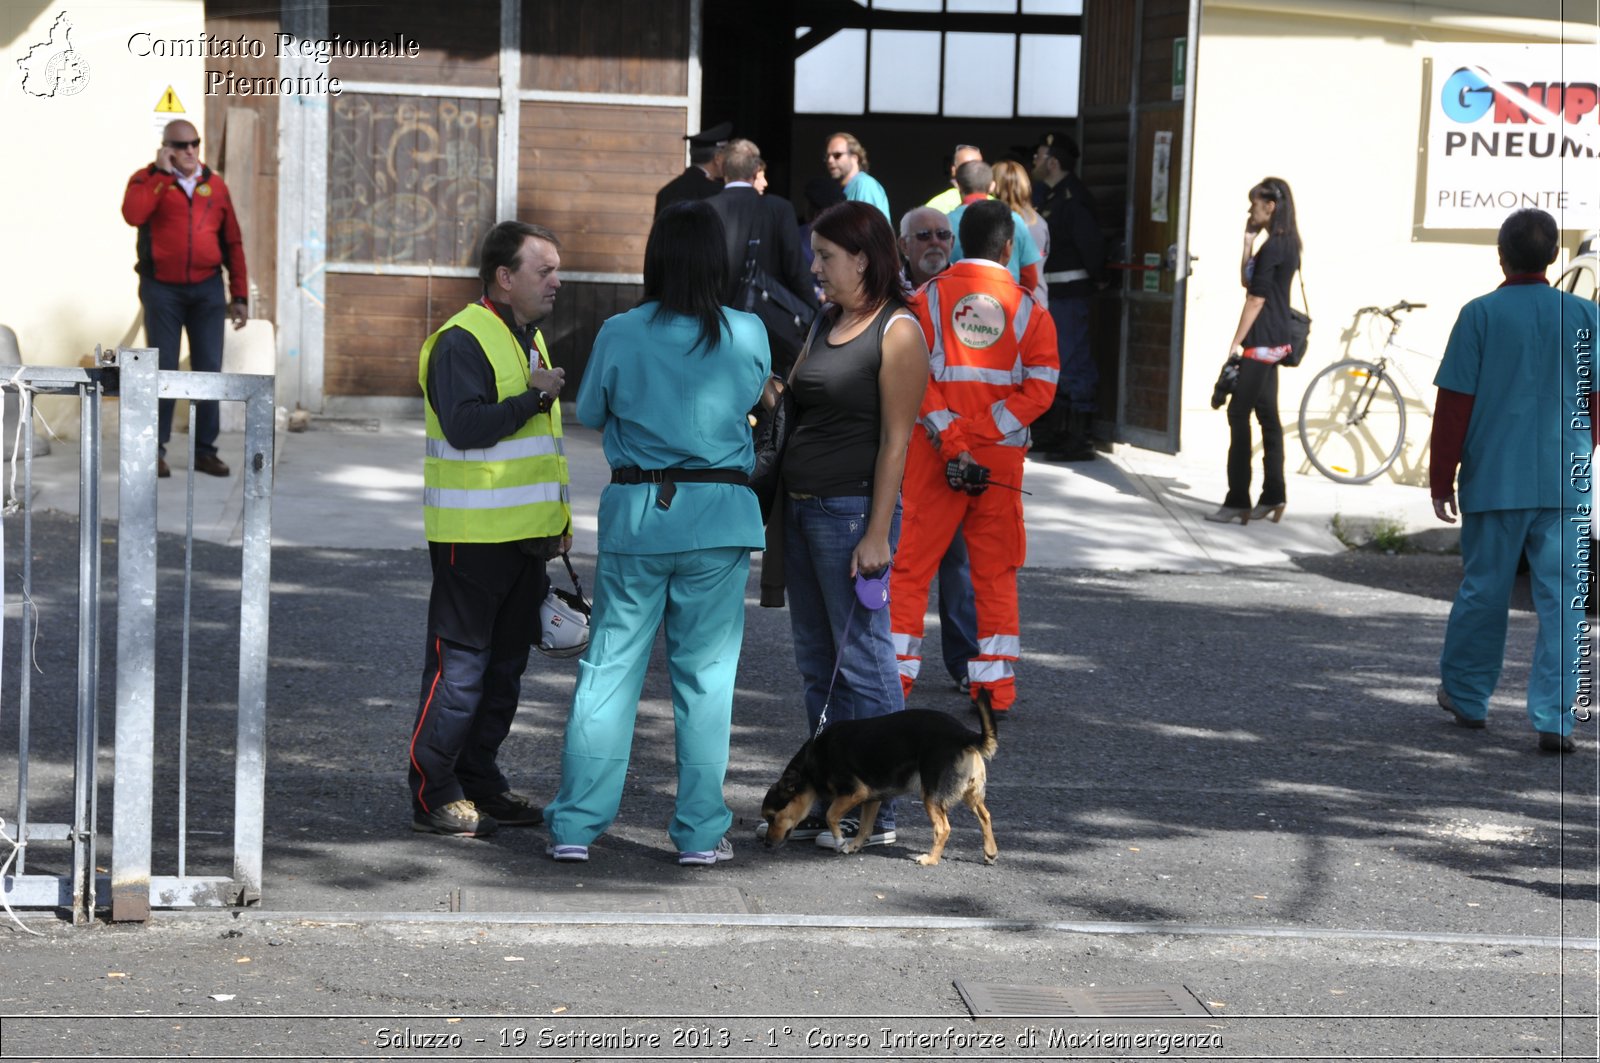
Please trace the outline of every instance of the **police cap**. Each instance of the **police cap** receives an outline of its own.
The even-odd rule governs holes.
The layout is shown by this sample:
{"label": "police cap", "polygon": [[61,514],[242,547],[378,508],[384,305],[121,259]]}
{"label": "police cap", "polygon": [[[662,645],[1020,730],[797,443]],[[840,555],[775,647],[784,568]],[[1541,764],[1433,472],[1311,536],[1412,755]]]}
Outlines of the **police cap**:
{"label": "police cap", "polygon": [[731,138],[732,130],[732,123],[725,121],[694,134],[687,135],[683,138],[690,142],[691,146],[709,148],[721,146]]}

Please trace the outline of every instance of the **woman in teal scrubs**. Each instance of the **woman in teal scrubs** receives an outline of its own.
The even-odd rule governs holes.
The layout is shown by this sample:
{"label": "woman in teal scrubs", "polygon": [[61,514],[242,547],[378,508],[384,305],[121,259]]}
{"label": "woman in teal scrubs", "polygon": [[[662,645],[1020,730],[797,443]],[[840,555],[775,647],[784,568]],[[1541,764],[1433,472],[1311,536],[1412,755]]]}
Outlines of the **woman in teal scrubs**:
{"label": "woman in teal scrubs", "polygon": [[577,416],[586,425],[604,431],[603,448],[613,475],[600,500],[594,614],[565,733],[560,790],[543,815],[550,831],[549,855],[560,861],[587,861],[589,845],[610,826],[619,809],[645,671],[655,636],[663,621],[672,688],[678,773],[675,815],[667,828],[683,865],[712,864],[733,857],[726,833],[734,819],[723,798],[735,677],[742,641],[749,552],[763,546],[764,532],[756,496],[746,484],[755,458],[747,413],[757,402],[771,367],[767,335],[758,317],[719,306],[727,272],[722,224],[713,208],[698,200],[671,206],[657,218],[646,243],[643,304],[605,322],[595,342],[577,399]]}

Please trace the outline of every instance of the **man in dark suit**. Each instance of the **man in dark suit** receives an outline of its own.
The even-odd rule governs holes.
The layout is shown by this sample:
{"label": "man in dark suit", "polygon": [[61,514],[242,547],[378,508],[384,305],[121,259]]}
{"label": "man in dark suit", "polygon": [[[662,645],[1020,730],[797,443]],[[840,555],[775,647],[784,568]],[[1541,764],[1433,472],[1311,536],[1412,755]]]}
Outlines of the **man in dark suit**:
{"label": "man in dark suit", "polygon": [[665,207],[676,202],[705,199],[717,194],[723,188],[722,152],[732,132],[731,122],[724,122],[700,132],[684,137],[690,144],[690,165],[681,174],[659,190],[655,202],[655,214],[659,215]]}
{"label": "man in dark suit", "polygon": [[[800,252],[796,216],[791,203],[778,195],[757,193],[752,183],[762,163],[757,145],[746,139],[734,139],[725,146],[722,163],[726,183],[723,190],[708,200],[723,220],[726,234],[730,284],[724,302],[736,308],[752,239],[761,241],[754,250],[755,264],[774,283],[781,285],[813,312],[817,307],[813,286]],[[791,334],[775,330],[768,321],[774,373],[786,373],[798,353],[800,341]]]}

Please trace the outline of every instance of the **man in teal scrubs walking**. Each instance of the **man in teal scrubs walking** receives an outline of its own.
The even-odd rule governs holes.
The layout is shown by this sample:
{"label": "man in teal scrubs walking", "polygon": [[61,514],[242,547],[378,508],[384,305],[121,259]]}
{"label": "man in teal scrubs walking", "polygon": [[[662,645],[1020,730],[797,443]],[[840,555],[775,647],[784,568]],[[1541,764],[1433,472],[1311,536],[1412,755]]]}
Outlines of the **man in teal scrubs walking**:
{"label": "man in teal scrubs walking", "polygon": [[[1559,227],[1548,213],[1528,208],[1511,214],[1499,230],[1498,249],[1505,280],[1496,291],[1472,300],[1460,312],[1435,381],[1439,390],[1431,446],[1430,486],[1436,516],[1451,524],[1460,513],[1463,577],[1448,621],[1436,700],[1462,727],[1484,728],[1489,701],[1502,671],[1509,597],[1521,553],[1526,552],[1538,625],[1526,704],[1541,752],[1572,753],[1572,708],[1580,697],[1579,678],[1591,674],[1584,608],[1590,592],[1586,565],[1576,563],[1588,550],[1594,499],[1589,464],[1595,437],[1593,415],[1595,304],[1552,288],[1544,277],[1559,248]],[[1459,463],[1459,507],[1453,485]]]}

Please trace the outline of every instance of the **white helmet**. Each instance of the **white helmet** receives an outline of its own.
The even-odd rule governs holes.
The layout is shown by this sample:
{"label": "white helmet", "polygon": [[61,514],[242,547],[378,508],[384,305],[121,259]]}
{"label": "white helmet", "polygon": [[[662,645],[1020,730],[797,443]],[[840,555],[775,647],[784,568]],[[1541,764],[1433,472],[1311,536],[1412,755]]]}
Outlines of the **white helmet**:
{"label": "white helmet", "polygon": [[563,555],[576,590],[568,591],[552,586],[540,609],[541,633],[538,649],[549,657],[568,658],[581,655],[589,643],[590,605],[583,599],[581,586],[569,560]]}

